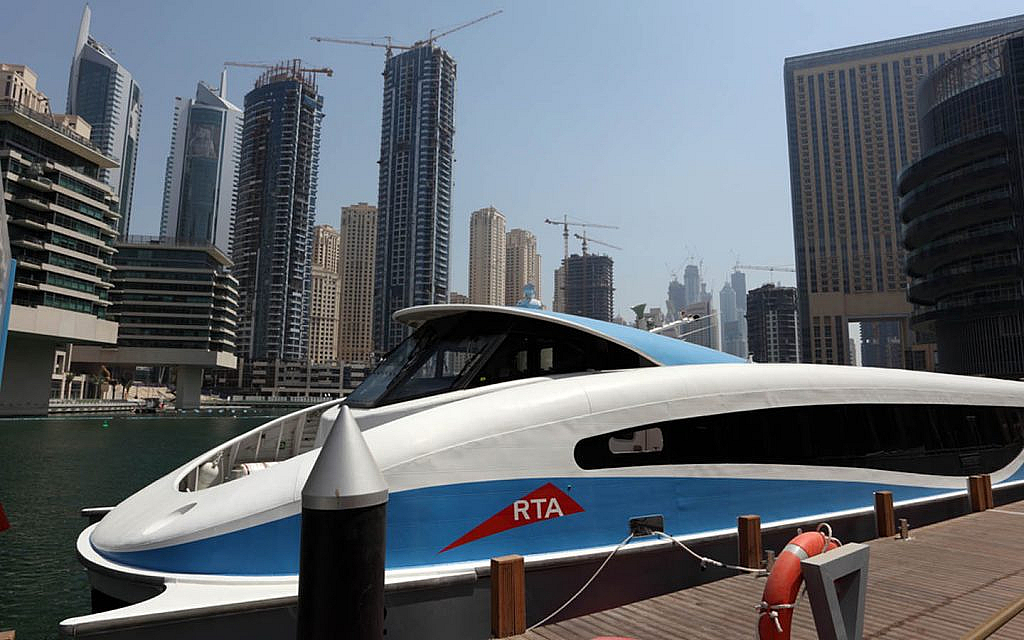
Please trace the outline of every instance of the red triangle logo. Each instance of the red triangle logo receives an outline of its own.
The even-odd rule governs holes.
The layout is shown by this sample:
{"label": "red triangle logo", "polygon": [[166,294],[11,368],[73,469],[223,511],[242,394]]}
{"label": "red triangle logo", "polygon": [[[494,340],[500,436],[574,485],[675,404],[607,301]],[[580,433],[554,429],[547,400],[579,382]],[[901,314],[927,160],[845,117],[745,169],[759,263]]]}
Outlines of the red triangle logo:
{"label": "red triangle logo", "polygon": [[584,511],[579,504],[552,483],[548,483],[517,500],[489,518],[440,551],[441,553],[473,541],[507,530]]}

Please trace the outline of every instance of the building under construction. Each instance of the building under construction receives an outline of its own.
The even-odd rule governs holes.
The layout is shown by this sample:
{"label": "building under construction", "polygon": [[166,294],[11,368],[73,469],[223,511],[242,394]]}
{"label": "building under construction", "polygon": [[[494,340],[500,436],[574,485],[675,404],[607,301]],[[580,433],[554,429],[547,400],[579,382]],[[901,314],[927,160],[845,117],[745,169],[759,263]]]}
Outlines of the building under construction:
{"label": "building under construction", "polygon": [[793,287],[783,287],[770,284],[766,284],[761,287],[748,292],[746,302],[747,308],[748,348],[755,362],[800,362],[800,351],[797,289]]}
{"label": "building under construction", "polygon": [[614,291],[613,260],[609,256],[584,253],[583,255],[573,254],[566,259],[562,268],[565,274],[563,291],[564,311],[571,314],[607,321],[612,321],[614,309],[613,297]]}
{"label": "building under construction", "polygon": [[239,282],[240,322],[237,355],[247,360],[305,360],[308,340],[312,237],[314,222],[323,98],[318,93],[315,74],[329,70],[304,69],[299,59],[268,67],[245,98],[237,208],[232,253],[235,275]]}

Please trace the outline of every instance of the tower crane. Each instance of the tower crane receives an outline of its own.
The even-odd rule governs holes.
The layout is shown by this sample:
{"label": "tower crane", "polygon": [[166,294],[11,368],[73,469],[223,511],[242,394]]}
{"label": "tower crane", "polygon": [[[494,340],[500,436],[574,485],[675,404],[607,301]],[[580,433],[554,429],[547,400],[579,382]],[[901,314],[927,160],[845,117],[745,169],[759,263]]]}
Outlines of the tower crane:
{"label": "tower crane", "polygon": [[[322,36],[311,36],[311,40],[339,44],[345,44],[386,48],[386,59],[390,59],[392,55],[392,50],[409,50],[425,46],[429,47],[437,40],[445,36],[483,21],[500,14],[504,11],[500,9],[451,28],[434,35],[435,29],[431,29],[427,39],[414,42],[410,45],[394,44],[391,36],[384,36],[379,38],[363,39],[352,39],[334,38]],[[381,39],[387,41],[382,43]]]}
{"label": "tower crane", "polygon": [[621,247],[595,239],[586,237],[586,229],[584,229],[582,234],[574,234],[575,238],[582,240],[582,251],[585,256],[587,253],[588,242],[599,244],[614,249],[622,249]]}
{"label": "tower crane", "polygon": [[769,272],[769,279],[771,279],[772,275],[775,271],[796,273],[795,267],[788,265],[781,266],[765,265],[745,265],[737,263],[733,268],[735,272],[741,269],[761,271],[765,271]]}
{"label": "tower crane", "polygon": [[614,229],[620,228],[616,226],[581,222],[569,222],[567,214],[563,214],[562,221],[546,218],[544,222],[550,224],[563,226],[563,233],[564,255],[563,261],[567,260],[569,253],[569,226],[588,227]]}
{"label": "tower crane", "polygon": [[[386,49],[386,59],[390,59],[393,49],[404,50],[414,49],[414,45],[407,45],[393,44],[391,36],[384,36],[380,38],[364,40],[356,39],[346,39],[317,36],[311,36],[311,40],[319,42],[325,42],[337,44],[345,44],[384,48]],[[379,42],[382,38],[386,43]]]}
{"label": "tower crane", "polygon": [[[301,59],[296,58],[291,60],[290,68],[294,71],[300,73],[323,74],[329,77],[333,76],[333,69],[325,67],[317,68],[310,68],[302,67]],[[254,68],[260,68],[268,70],[280,67],[285,68],[289,65],[283,64],[253,63],[226,61],[223,66],[228,66]]]}

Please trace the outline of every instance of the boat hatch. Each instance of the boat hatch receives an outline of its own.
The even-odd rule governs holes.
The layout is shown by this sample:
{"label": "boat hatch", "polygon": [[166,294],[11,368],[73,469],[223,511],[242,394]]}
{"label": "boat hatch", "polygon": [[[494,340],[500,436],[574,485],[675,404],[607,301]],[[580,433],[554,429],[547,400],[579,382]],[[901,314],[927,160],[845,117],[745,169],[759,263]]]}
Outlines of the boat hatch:
{"label": "boat hatch", "polygon": [[653,366],[657,364],[640,354],[601,336],[537,317],[531,317],[471,310],[434,319],[424,324],[390,353],[377,368],[345,401],[350,407],[371,408],[456,390],[477,387],[524,378],[590,371],[626,369]]}

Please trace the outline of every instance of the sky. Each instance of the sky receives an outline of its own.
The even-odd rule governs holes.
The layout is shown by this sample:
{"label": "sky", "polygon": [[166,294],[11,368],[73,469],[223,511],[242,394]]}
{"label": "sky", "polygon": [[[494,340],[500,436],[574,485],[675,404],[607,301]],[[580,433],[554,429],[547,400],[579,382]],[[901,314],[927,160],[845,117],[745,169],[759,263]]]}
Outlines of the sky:
{"label": "sky", "polygon": [[[299,56],[311,66],[333,67],[335,74],[318,82],[325,102],[316,222],[339,226],[341,206],[357,202],[376,203],[384,52],[379,49],[312,42],[310,35],[352,38],[392,35],[396,42],[410,42],[501,8],[504,13],[439,40],[458,64],[450,290],[468,292],[468,218],[475,209],[494,205],[506,216],[508,228],[523,227],[536,234],[543,257],[541,295],[550,305],[554,271],[563,256],[561,228],[542,222],[566,214],[577,220],[620,227],[592,230],[589,235],[622,249],[601,248],[615,259],[616,312],[631,319],[630,307],[641,302],[664,308],[667,284],[689,262],[701,263],[714,298],[734,265],[792,265],[794,260],[782,70],[785,57],[913,34],[1021,13],[1020,3],[998,0],[981,3],[901,1],[736,2],[478,1],[325,2],[93,0],[91,35],[112,48],[143,89],[143,117],[130,233],[158,234],[165,164],[170,142],[174,96],[193,97],[199,79],[216,86],[224,61],[270,62]],[[30,65],[57,112],[65,105],[69,69],[83,2],[35,0],[6,5],[0,19],[0,61]],[[240,107],[260,70],[229,68],[228,97]],[[792,273],[747,271],[750,289],[770,280],[795,285]],[[570,251],[579,252],[579,240],[571,239]]]}

